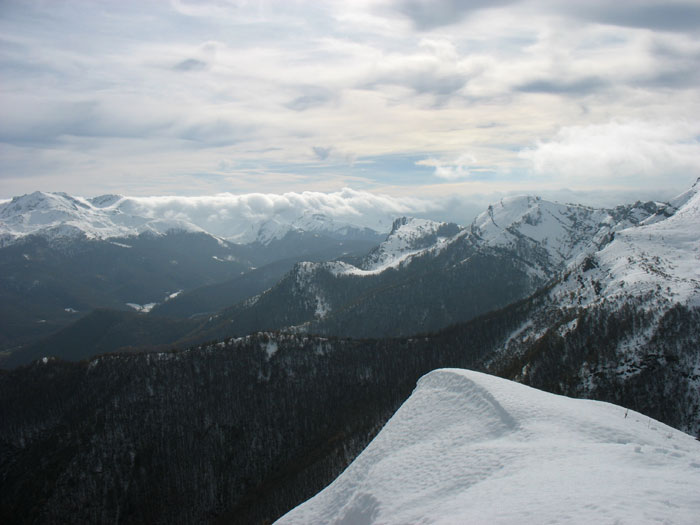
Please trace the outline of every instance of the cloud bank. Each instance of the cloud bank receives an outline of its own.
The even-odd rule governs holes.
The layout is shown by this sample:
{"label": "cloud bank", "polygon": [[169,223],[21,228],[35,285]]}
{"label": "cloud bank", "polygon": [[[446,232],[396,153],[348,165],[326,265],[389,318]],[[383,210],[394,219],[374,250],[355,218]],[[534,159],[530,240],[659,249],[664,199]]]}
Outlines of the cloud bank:
{"label": "cloud bank", "polygon": [[[700,121],[700,9],[695,1],[640,0],[633,2],[538,0],[461,1],[453,0],[373,0],[314,2],[216,0],[133,3],[101,1],[86,9],[83,1],[45,2],[5,0],[0,7],[0,178],[1,198],[41,189],[74,193],[178,194],[335,192],[346,186],[376,193],[419,195],[427,191],[449,197],[460,182],[463,195],[506,190],[527,183],[533,192],[570,184],[589,185],[588,190],[625,187],[635,192],[632,173],[642,173],[648,186],[683,188],[698,176],[693,142],[685,123]],[[602,152],[597,160],[582,153],[586,145]],[[584,182],[581,172],[598,174]]]}
{"label": "cloud bank", "polygon": [[286,223],[291,223],[304,215],[320,213],[338,221],[371,228],[381,232],[389,230],[394,219],[401,216],[422,216],[441,213],[442,204],[431,200],[407,197],[400,198],[346,189],[330,193],[312,192],[273,194],[256,193],[236,195],[227,193],[210,196],[189,197],[173,196],[143,197],[125,197],[118,205],[126,213],[145,217],[187,221],[216,235],[227,238],[236,238],[249,233],[251,226],[270,220]]}
{"label": "cloud bank", "polygon": [[538,143],[534,148],[524,150],[520,156],[532,162],[534,172],[574,185],[593,184],[604,185],[607,181],[622,186],[638,185],[653,186],[666,179],[671,181],[679,177],[686,177],[690,174],[700,173],[700,124],[679,122],[650,124],[646,122],[613,122],[604,124],[564,127],[550,140]]}

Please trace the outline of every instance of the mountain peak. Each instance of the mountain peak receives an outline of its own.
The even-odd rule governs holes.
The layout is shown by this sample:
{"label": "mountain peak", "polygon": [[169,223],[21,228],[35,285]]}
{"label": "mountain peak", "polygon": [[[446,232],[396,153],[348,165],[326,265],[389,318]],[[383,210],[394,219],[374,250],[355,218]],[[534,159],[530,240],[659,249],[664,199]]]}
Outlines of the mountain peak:
{"label": "mountain peak", "polygon": [[457,224],[407,217],[402,217],[394,220],[391,231],[385,241],[367,255],[361,265],[364,270],[375,271],[393,266],[422,251],[435,246],[446,239],[455,236],[461,229]]}
{"label": "mountain peak", "polygon": [[594,254],[595,266],[578,260],[576,269],[552,292],[564,302],[569,295],[579,305],[597,304],[604,301],[626,301],[630,296],[648,298],[651,302],[688,304],[700,305],[700,266],[698,262],[698,244],[700,240],[700,192],[692,188],[671,201],[671,210],[662,207],[661,212],[636,225],[615,231],[611,241]]}

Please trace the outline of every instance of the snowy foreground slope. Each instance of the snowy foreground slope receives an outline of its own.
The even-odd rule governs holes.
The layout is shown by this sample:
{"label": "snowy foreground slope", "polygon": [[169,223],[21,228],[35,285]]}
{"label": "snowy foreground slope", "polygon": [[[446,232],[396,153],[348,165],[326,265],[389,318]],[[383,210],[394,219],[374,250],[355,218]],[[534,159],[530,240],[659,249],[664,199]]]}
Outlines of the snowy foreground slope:
{"label": "snowy foreground slope", "polygon": [[325,490],[279,519],[279,524],[337,523],[341,524],[467,523],[696,523],[700,514],[700,442],[683,433],[640,414],[612,404],[557,396],[490,375],[459,369],[439,369],[424,376],[413,393],[359,457]]}

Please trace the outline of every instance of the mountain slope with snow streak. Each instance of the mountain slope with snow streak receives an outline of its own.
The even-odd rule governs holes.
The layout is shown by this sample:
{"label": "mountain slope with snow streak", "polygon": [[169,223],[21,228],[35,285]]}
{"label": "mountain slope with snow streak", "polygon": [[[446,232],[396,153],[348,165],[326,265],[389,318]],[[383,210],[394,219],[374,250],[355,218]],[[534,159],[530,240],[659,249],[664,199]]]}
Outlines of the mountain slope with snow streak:
{"label": "mountain slope with snow streak", "polygon": [[700,484],[700,443],[684,433],[621,406],[553,395],[496,377],[460,369],[440,369],[423,377],[410,397],[357,459],[325,490],[279,519],[278,524],[333,523],[337,524],[472,523],[597,523],[696,523],[700,510],[697,488]]}

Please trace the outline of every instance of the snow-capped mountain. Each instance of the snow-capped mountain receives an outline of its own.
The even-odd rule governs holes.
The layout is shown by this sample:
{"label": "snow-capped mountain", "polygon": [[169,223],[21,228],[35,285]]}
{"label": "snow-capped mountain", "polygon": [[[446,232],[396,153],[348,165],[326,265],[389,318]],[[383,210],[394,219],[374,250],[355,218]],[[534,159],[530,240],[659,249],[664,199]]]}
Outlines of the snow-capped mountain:
{"label": "snow-capped mountain", "polygon": [[360,274],[368,272],[379,272],[399,264],[406,266],[413,260],[429,257],[435,258],[445,251],[464,251],[465,244],[484,250],[493,248],[507,250],[522,261],[524,267],[533,278],[548,280],[579,255],[595,251],[610,241],[614,232],[638,224],[642,221],[661,215],[670,206],[662,203],[639,203],[610,210],[577,205],[566,205],[547,201],[537,197],[524,196],[503,199],[479,215],[468,228],[461,228],[456,225],[420,219],[404,218],[396,220],[387,239],[354,268],[346,265],[335,268],[337,273]]}
{"label": "snow-capped mountain", "polygon": [[385,241],[363,258],[297,265],[289,275],[254,301],[241,305],[223,316],[227,324],[241,330],[278,329],[300,324],[300,329],[333,335],[378,337],[404,335],[440,329],[450,324],[467,320],[528,296],[540,287],[555,280],[571,261],[597,251],[612,239],[615,232],[656,216],[665,205],[653,203],[639,203],[608,210],[549,202],[535,197],[518,197],[500,201],[478,216],[468,228],[424,219],[406,218],[397,219]]}
{"label": "snow-capped mountain", "polygon": [[[37,235],[51,240],[83,237],[89,239],[103,239],[134,236],[145,232],[163,234],[173,230],[191,232],[205,232],[215,237],[241,244],[257,242],[263,244],[282,239],[290,233],[309,232],[327,236],[333,239],[377,240],[378,230],[333,218],[323,214],[305,212],[297,216],[291,216],[288,210],[279,213],[269,212],[269,217],[262,219],[255,213],[242,213],[232,214],[218,206],[215,200],[202,204],[198,202],[184,204],[175,199],[160,198],[165,204],[152,203],[142,198],[134,198],[115,195],[105,195],[89,199],[71,196],[64,193],[37,192],[0,203],[0,246],[8,245],[27,235]],[[376,228],[381,229],[380,219]]]}
{"label": "snow-capped mountain", "polygon": [[609,403],[565,398],[482,373],[456,369],[441,369],[422,377],[413,393],[371,443],[329,487],[276,522],[281,524],[336,523],[390,524],[419,523],[544,523],[649,522],[696,523],[700,510],[697,488],[700,484],[700,443],[687,435],[639,413]]}
{"label": "snow-capped mountain", "polygon": [[359,269],[366,272],[380,272],[388,268],[393,267],[429,248],[435,249],[444,244],[462,229],[455,224],[421,219],[403,217],[398,219],[393,223],[391,231],[385,241],[367,255],[359,264]]}
{"label": "snow-capped mountain", "polygon": [[[691,189],[675,199],[669,210],[662,214],[649,217],[637,227],[626,228],[615,233],[613,240],[603,248],[586,258],[572,261],[574,269],[559,286],[552,291],[553,299],[561,304],[572,303],[580,305],[590,305],[614,301],[623,302],[629,297],[653,296],[655,302],[700,306],[700,179]],[[576,297],[571,301],[571,291]]]}
{"label": "snow-capped mountain", "polygon": [[[554,397],[494,379],[454,370],[426,378],[374,448],[325,493],[289,516],[305,522],[335,512],[331,520],[367,522],[462,516],[464,500],[482,513],[470,521],[595,521],[683,521],[698,514],[696,454],[692,440],[649,419],[653,418],[700,437],[700,308],[698,304],[698,184],[670,203],[648,203],[603,210],[544,202],[535,198],[503,199],[466,228],[410,219],[398,220],[382,247],[322,264],[301,261],[274,287],[231,308],[193,320],[194,325],[133,312],[87,316],[42,347],[41,359],[0,376],[0,438],[6,449],[0,517],[41,516],[46,521],[107,522],[117,515],[128,521],[272,521],[331,482],[379,430],[410,393],[418,378],[439,367],[459,367],[484,371],[557,394],[614,402],[618,407]],[[76,243],[83,250],[59,261],[61,287],[69,276],[91,277],[68,287],[85,295],[106,284],[129,296],[120,301],[149,304],[143,284],[155,289],[158,301],[186,287],[173,280],[191,258],[193,271],[207,258],[206,277],[217,269],[242,271],[232,260],[253,248],[219,243],[209,235],[184,234]],[[1,252],[0,281],[13,295],[0,301],[0,337],[18,322],[17,304],[47,304],[50,297],[67,317],[80,307],[55,292],[55,255],[46,241],[12,243]],[[71,353],[59,354],[75,363],[50,358],[61,338]],[[111,208],[120,198],[108,196],[92,205]],[[125,269],[138,272],[130,287],[123,289]],[[97,259],[107,261],[111,276],[92,267]],[[43,316],[25,325],[28,334],[36,333]],[[407,335],[394,338],[360,338],[369,335]],[[141,353],[143,341],[160,346]],[[111,354],[90,357],[96,349]]]}
{"label": "snow-capped mountain", "polygon": [[27,235],[38,235],[49,240],[79,238],[96,239],[104,239],[134,236],[144,233],[163,234],[172,230],[190,232],[204,232],[203,229],[187,221],[174,217],[147,217],[132,213],[125,212],[122,205],[125,200],[122,196],[109,195],[88,199],[73,197],[64,193],[37,192],[17,197],[0,205],[0,244],[6,246]]}
{"label": "snow-capped mountain", "polygon": [[561,267],[580,254],[588,252],[606,242],[611,232],[634,225],[638,223],[657,211],[657,205],[653,203],[643,204],[639,203],[614,210],[598,209],[579,205],[564,205],[543,200],[537,197],[524,196],[504,199],[492,205],[475,219],[471,226],[471,232],[480,238],[487,245],[517,249],[518,244],[525,241],[545,251],[551,267],[536,268],[543,271]]}

